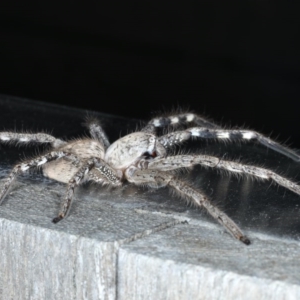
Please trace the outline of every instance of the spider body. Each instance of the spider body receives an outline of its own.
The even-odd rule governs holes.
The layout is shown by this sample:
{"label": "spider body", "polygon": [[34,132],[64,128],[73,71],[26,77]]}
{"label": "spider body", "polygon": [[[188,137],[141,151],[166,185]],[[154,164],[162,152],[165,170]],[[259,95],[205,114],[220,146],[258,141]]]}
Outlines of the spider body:
{"label": "spider body", "polygon": [[[52,150],[34,158],[16,164],[0,188],[0,204],[1,204],[18,174],[26,171],[31,168],[42,167],[44,175],[50,178],[67,184],[67,192],[57,217],[52,220],[55,224],[68,215],[73,200],[76,187],[86,181],[91,181],[104,185],[118,187],[127,182],[137,185],[143,185],[152,188],[168,187],[185,199],[191,202],[196,206],[204,208],[216,220],[235,238],[249,246],[250,241],[236,224],[223,212],[215,206],[203,192],[193,187],[173,171],[180,169],[186,169],[197,165],[226,171],[237,174],[242,174],[264,180],[271,180],[295,193],[300,195],[300,186],[292,181],[268,169],[226,160],[213,156],[197,154],[179,155],[174,155],[173,147],[193,138],[212,139],[233,141],[238,140],[254,140],[296,161],[300,161],[300,156],[295,152],[254,131],[240,130],[226,130],[192,113],[171,116],[153,119],[140,131],[129,134],[119,139],[110,145],[105,133],[97,120],[90,120],[87,124],[91,137],[69,141],[63,141],[45,133],[27,134],[29,133],[0,132],[0,141],[20,144],[37,143],[44,143],[52,145]],[[163,128],[168,126],[171,130],[169,134],[157,135],[157,128]],[[185,125],[187,129],[174,131],[177,125]],[[198,127],[187,127],[193,123]]]}
{"label": "spider body", "polygon": [[145,157],[149,158],[156,157],[164,157],[166,154],[166,150],[160,143],[155,135],[153,134],[142,132],[136,132],[125,136],[116,141],[111,145],[108,148],[105,155],[105,160],[109,165],[118,170],[125,170],[129,167],[133,165],[138,165],[139,161]]}

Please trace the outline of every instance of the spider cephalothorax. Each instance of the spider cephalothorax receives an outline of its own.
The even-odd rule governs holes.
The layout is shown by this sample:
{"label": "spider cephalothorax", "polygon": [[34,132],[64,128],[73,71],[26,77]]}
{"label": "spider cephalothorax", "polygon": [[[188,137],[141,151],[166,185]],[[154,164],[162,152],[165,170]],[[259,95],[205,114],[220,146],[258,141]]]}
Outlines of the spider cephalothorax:
{"label": "spider cephalothorax", "polygon": [[[278,184],[300,195],[300,186],[268,169],[226,160],[213,156],[196,154],[188,155],[171,155],[169,150],[175,145],[179,145],[193,137],[205,139],[248,140],[256,140],[260,143],[294,160],[299,161],[300,156],[293,151],[256,132],[247,130],[226,130],[192,113],[152,119],[141,131],[129,134],[119,139],[110,145],[101,125],[95,120],[88,122],[91,138],[78,139],[69,142],[58,139],[50,135],[42,133],[33,134],[9,132],[0,132],[0,141],[4,142],[29,143],[48,143],[52,146],[52,150],[42,155],[20,163],[15,166],[0,189],[0,205],[17,175],[33,167],[42,167],[44,175],[50,178],[67,184],[67,192],[58,216],[52,220],[55,224],[66,217],[70,210],[75,188],[85,181],[93,181],[100,184],[118,187],[127,182],[138,185],[145,185],[152,188],[169,187],[183,197],[199,207],[204,207],[212,217],[225,227],[227,231],[237,239],[248,245],[250,241],[241,230],[225,213],[220,210],[200,191],[194,188],[172,171],[197,165],[224,170],[234,173],[244,174],[266,180],[273,180]],[[184,130],[174,131],[160,136],[156,134],[156,129],[181,124],[186,125],[193,123],[198,127],[191,127]]]}

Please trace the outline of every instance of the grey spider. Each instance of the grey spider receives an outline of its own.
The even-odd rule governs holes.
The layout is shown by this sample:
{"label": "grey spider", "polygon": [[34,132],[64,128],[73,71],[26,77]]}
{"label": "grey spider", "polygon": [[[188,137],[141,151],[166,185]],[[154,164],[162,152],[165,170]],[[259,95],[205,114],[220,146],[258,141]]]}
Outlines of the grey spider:
{"label": "grey spider", "polygon": [[[90,181],[119,188],[125,181],[138,185],[145,185],[153,188],[168,187],[197,206],[205,208],[210,215],[222,225],[231,235],[245,244],[249,246],[250,240],[232,220],[212,203],[205,194],[193,187],[187,182],[181,179],[176,170],[201,165],[206,167],[224,170],[238,174],[244,174],[264,180],[272,180],[278,184],[300,195],[300,186],[268,169],[226,160],[213,156],[197,154],[173,155],[169,153],[174,145],[179,145],[194,137],[205,139],[234,140],[254,140],[296,161],[300,161],[300,155],[255,131],[236,129],[232,130],[224,129],[193,113],[184,113],[165,117],[153,118],[142,130],[127,135],[110,144],[105,133],[97,120],[90,120],[87,124],[92,137],[69,141],[64,141],[44,133],[28,134],[30,133],[0,132],[0,142],[14,142],[19,144],[38,143],[47,143],[52,146],[52,150],[34,158],[16,164],[0,189],[0,204],[2,203],[10,187],[18,174],[35,167],[42,167],[44,175],[50,178],[67,184],[67,192],[57,217],[52,220],[55,224],[68,215],[74,196],[74,191],[77,186],[86,181]],[[173,129],[180,124],[185,125],[194,124],[198,127],[192,127],[182,130],[174,130],[162,135],[157,135],[157,129],[167,127]]]}

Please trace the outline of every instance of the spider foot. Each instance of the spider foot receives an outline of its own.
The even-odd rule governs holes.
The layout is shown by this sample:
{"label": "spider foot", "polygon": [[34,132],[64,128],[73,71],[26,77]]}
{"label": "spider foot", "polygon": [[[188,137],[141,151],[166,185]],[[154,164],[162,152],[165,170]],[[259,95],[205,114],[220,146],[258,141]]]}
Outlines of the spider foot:
{"label": "spider foot", "polygon": [[64,218],[61,216],[59,216],[55,218],[51,221],[54,223],[55,224],[62,220]]}
{"label": "spider foot", "polygon": [[240,239],[240,241],[247,245],[250,245],[251,243],[249,239],[245,236],[241,236]]}

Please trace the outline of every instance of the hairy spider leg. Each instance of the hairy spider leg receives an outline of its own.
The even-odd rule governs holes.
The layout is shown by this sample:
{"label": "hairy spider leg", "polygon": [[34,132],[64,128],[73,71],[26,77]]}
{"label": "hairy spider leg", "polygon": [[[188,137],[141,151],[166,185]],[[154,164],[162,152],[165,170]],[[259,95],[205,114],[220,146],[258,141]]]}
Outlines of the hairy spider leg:
{"label": "hairy spider leg", "polygon": [[143,168],[143,166],[148,169],[153,169],[163,171],[169,171],[187,167],[192,167],[196,165],[201,165],[206,167],[220,169],[228,171],[234,173],[243,175],[249,175],[249,176],[264,180],[272,180],[279,185],[284,187],[290,190],[299,195],[300,195],[300,186],[292,181],[283,177],[272,171],[267,169],[250,165],[246,165],[241,163],[220,159],[221,158],[205,155],[178,155],[164,158],[153,159],[146,164],[140,164]]}
{"label": "hairy spider leg", "polygon": [[156,188],[163,187],[168,187],[175,191],[186,200],[189,200],[198,207],[204,207],[210,215],[222,225],[231,235],[245,244],[248,245],[250,244],[250,240],[244,234],[238,226],[231,218],[221,211],[201,192],[193,188],[183,181],[178,179],[173,175],[167,172],[163,172],[158,170],[141,170],[134,167],[130,167],[126,173],[128,180],[133,183],[143,185],[149,185]]}
{"label": "hairy spider leg", "polygon": [[110,143],[107,136],[105,132],[100,124],[99,120],[98,120],[95,118],[88,118],[85,124],[89,129],[90,134],[92,138],[101,142],[105,149],[107,149],[110,145]]}
{"label": "hairy spider leg", "polygon": [[44,133],[33,133],[35,134],[27,133],[6,132],[0,132],[0,141],[6,143],[27,144],[35,143],[42,144],[47,143],[51,144],[53,148],[57,148],[66,144],[66,142],[60,139],[55,138],[51,135]]}
{"label": "hairy spider leg", "polygon": [[219,128],[221,127],[217,125],[205,118],[193,113],[181,113],[183,114],[178,114],[162,117],[158,117],[154,118],[148,122],[148,123],[141,131],[152,133],[155,133],[157,127],[158,128],[162,128],[170,126],[183,125],[193,123],[199,126],[209,128]]}
{"label": "hairy spider leg", "polygon": [[[106,183],[115,186],[121,186],[121,181],[117,173],[102,160],[102,159],[94,157],[85,161],[83,165],[69,181],[67,188],[66,196],[65,197],[60,210],[58,216],[52,220],[53,224],[58,222],[67,216],[70,210],[74,197],[75,188],[85,181],[86,179],[95,181],[95,182],[104,184]],[[93,170],[95,171],[92,176],[89,176],[89,173]]]}
{"label": "hairy spider leg", "polygon": [[180,144],[194,137],[206,139],[212,139],[234,141],[238,140],[245,141],[256,140],[261,144],[296,161],[300,161],[300,155],[294,151],[268,138],[257,132],[249,130],[242,130],[236,129],[232,130],[220,129],[213,129],[198,127],[194,127],[181,131],[176,131],[162,136],[157,139],[165,148],[169,148],[175,145]]}

